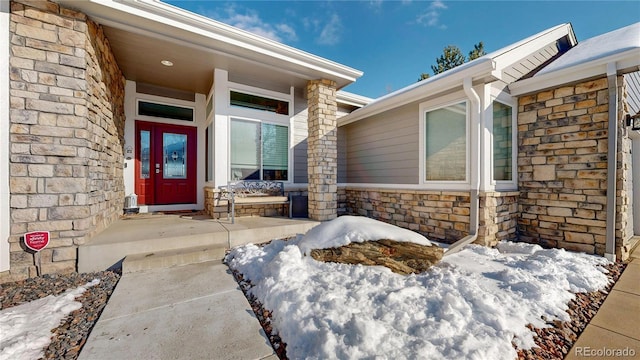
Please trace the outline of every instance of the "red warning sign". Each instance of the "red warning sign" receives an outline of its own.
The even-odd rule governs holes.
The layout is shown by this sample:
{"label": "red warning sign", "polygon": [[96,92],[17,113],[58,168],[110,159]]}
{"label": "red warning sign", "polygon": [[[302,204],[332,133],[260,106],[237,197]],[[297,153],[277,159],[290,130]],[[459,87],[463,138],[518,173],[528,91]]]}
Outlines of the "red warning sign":
{"label": "red warning sign", "polygon": [[29,232],[24,235],[24,242],[27,247],[32,250],[37,252],[45,248],[49,244],[50,234],[48,231],[36,231],[34,232]]}

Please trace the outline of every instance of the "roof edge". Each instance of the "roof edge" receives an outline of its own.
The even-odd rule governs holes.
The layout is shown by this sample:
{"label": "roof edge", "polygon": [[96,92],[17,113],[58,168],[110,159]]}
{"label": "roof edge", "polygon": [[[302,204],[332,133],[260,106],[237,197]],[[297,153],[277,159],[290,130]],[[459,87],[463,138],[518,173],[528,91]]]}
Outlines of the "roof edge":
{"label": "roof edge", "polygon": [[640,48],[634,48],[626,51],[601,58],[570,67],[562,68],[552,72],[542,74],[510,84],[508,89],[513,96],[521,96],[551,88],[559,85],[571,83],[607,74],[607,64],[611,63],[615,63],[617,72],[621,74],[640,70]]}
{"label": "roof edge", "polygon": [[488,75],[493,75],[496,66],[494,60],[487,58],[480,58],[470,62],[459,66],[455,68],[408,86],[377,99],[371,103],[349,114],[344,116],[338,120],[338,126],[343,126],[400,106],[416,101],[424,97],[426,93],[433,91],[430,96],[445,92],[456,86],[462,86],[463,79],[468,77],[475,78],[484,77]]}

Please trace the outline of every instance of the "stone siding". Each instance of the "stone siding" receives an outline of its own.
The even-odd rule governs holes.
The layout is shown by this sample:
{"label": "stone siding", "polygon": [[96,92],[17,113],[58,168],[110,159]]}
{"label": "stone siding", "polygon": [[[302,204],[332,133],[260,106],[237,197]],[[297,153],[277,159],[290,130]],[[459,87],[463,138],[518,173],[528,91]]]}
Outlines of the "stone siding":
{"label": "stone siding", "polygon": [[312,80],[307,83],[308,119],[308,164],[309,218],[321,221],[330,220],[337,217],[337,123],[336,82],[329,80]]}
{"label": "stone siding", "polygon": [[[416,231],[433,240],[451,243],[461,239],[469,234],[470,220],[470,192],[381,189],[358,188],[348,186],[339,188],[339,194],[344,193],[344,203],[339,203],[339,209],[344,209],[344,214],[365,216],[401,227]],[[475,243],[493,246],[502,240],[512,240],[516,239],[518,192],[502,193],[498,192],[480,193],[480,205],[478,238]]]}
{"label": "stone siding", "polygon": [[[623,123],[618,128],[617,178],[616,193],[617,191],[616,204],[616,258],[625,260],[628,259],[633,245],[631,240],[634,236],[633,194],[632,161],[632,141],[629,136],[629,128]],[[626,115],[632,112],[628,103],[628,95],[625,82],[623,77],[618,77],[618,83],[619,87],[618,92],[618,119],[624,119]]]}
{"label": "stone siding", "polygon": [[344,214],[364,216],[416,231],[433,240],[448,242],[456,241],[469,234],[470,192],[406,190],[362,188],[346,186],[345,191],[346,202]]}
{"label": "stone siding", "polygon": [[[235,207],[236,213],[236,217],[251,216],[280,216],[289,217],[289,204],[236,204]],[[204,211],[208,215],[215,219],[224,219],[227,215],[227,200],[218,201],[218,190],[212,187],[204,187],[205,194]],[[301,188],[299,189],[295,189],[285,190],[284,195],[288,197],[291,196],[304,195],[308,196],[307,190]]]}
{"label": "stone siding", "polygon": [[33,253],[23,250],[22,237],[27,231],[50,230],[52,241],[42,252],[42,273],[71,272],[76,270],[77,246],[107,226],[122,213],[124,195],[123,168],[124,94],[124,79],[101,29],[84,15],[47,1],[15,1],[11,3],[10,42],[10,187],[11,227],[10,232],[11,270],[0,274],[0,282],[22,279],[36,275]]}
{"label": "stone siding", "polygon": [[480,201],[478,239],[474,242],[488,246],[495,246],[499,241],[506,240],[517,240],[518,204],[519,192],[487,192],[480,194]]}
{"label": "stone siding", "polygon": [[519,99],[518,130],[518,162],[520,195],[519,204],[519,239],[547,246],[603,255],[605,250],[606,228],[608,85],[606,77],[524,96]]}

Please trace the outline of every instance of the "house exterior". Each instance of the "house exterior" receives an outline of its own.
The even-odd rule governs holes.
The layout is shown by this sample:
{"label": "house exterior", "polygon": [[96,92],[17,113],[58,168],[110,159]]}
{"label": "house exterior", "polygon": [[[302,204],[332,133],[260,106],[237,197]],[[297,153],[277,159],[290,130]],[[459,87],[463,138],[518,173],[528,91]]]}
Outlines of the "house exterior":
{"label": "house exterior", "polygon": [[323,221],[334,216],[337,200],[335,175],[336,117],[368,102],[367,98],[338,91],[362,75],[360,71],[153,0],[23,1],[0,2],[1,85],[6,91],[0,92],[1,142],[9,145],[0,149],[0,260],[0,280],[7,281],[36,276],[33,253],[24,249],[23,234],[33,231],[50,231],[51,243],[41,253],[42,273],[76,271],[77,248],[115,221],[123,212],[125,196],[136,193],[141,211],[196,209],[214,210],[205,200],[227,181],[243,178],[285,181],[288,191],[301,191],[310,196],[310,217]]}
{"label": "house exterior", "polygon": [[339,180],[344,212],[372,217],[425,233],[430,238],[450,242],[466,239],[491,246],[500,240],[517,240],[603,255],[611,259],[625,260],[637,240],[639,204],[634,199],[640,191],[637,156],[639,135],[626,124],[625,115],[637,113],[628,105],[637,103],[637,80],[640,61],[640,23],[578,43],[570,24],[563,24],[451,70],[381,98],[339,119],[339,141],[345,150],[338,159],[345,163],[347,170]]}
{"label": "house exterior", "polygon": [[[360,71],[153,0],[70,0],[40,1],[19,0],[0,3],[0,85],[0,142],[0,197],[0,282],[36,276],[33,253],[24,249],[23,235],[32,231],[50,231],[52,242],[41,253],[42,273],[77,271],[77,248],[116,221],[123,212],[126,195],[136,194],[141,211],[200,209],[216,217],[216,189],[240,178],[284,181],[286,192],[309,195],[309,218],[322,221],[344,214],[361,214],[420,232],[433,239],[451,242],[462,240],[491,245],[502,239],[526,241],[625,259],[640,225],[637,217],[639,165],[638,134],[625,125],[625,115],[638,112],[638,43],[613,43],[610,50],[586,61],[569,23],[557,26],[464,65],[374,100],[339,90],[363,76]],[[267,215],[280,210],[266,206],[238,210],[241,215]]]}

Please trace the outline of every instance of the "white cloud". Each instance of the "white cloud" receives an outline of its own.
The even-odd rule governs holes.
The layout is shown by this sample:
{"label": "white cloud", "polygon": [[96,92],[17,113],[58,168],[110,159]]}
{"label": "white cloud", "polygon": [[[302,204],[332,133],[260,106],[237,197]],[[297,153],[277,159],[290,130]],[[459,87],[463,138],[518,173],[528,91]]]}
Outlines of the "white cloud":
{"label": "white cloud", "polygon": [[436,27],[444,29],[447,26],[440,24],[440,18],[442,11],[447,9],[447,6],[440,0],[432,1],[426,11],[418,16],[416,20],[420,24],[432,27]]}
{"label": "white cloud", "polygon": [[324,45],[334,45],[340,42],[343,27],[339,16],[334,13],[330,18],[329,22],[324,25],[317,40],[318,43]]}
{"label": "white cloud", "polygon": [[255,34],[278,42],[291,41],[297,41],[298,37],[294,28],[287,24],[283,23],[271,24],[263,20],[256,11],[249,9],[238,9],[235,5],[231,5],[224,9],[226,15],[222,16],[211,16],[222,22]]}

